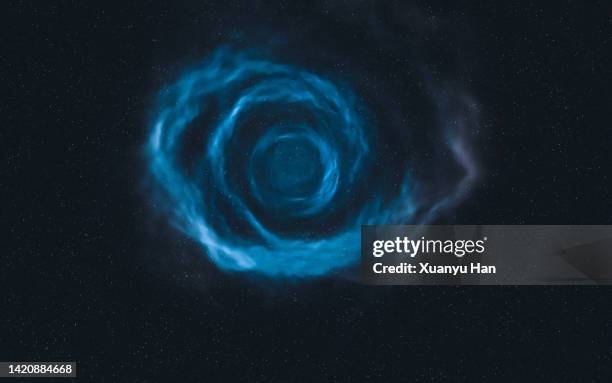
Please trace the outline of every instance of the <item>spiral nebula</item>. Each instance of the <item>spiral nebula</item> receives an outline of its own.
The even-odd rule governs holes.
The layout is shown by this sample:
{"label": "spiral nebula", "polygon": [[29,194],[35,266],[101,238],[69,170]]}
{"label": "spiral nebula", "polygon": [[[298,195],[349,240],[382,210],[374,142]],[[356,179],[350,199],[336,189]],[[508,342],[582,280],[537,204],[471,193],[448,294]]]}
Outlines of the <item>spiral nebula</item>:
{"label": "spiral nebula", "polygon": [[253,52],[243,52],[222,48],[161,92],[146,147],[148,167],[156,205],[169,217],[172,225],[202,245],[207,256],[223,270],[251,271],[270,276],[316,276],[330,273],[354,264],[359,258],[360,226],[364,224],[415,223],[431,219],[441,207],[461,194],[472,177],[471,165],[458,134],[449,135],[449,146],[466,174],[454,189],[426,207],[418,193],[417,179],[405,168],[396,180],[395,196],[390,197],[365,181],[365,174],[387,171],[376,166],[375,138],[376,128],[370,113],[352,91],[314,74],[289,65],[274,62]]}

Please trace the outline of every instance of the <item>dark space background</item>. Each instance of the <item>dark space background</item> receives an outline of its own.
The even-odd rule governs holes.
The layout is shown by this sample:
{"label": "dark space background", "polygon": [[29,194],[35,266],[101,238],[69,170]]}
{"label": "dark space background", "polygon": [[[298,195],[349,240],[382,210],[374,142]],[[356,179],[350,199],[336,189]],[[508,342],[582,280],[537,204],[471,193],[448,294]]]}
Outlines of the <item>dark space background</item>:
{"label": "dark space background", "polygon": [[202,257],[198,246],[179,234],[151,212],[142,185],[141,148],[155,91],[175,78],[182,68],[205,56],[222,42],[283,41],[319,63],[336,63],[339,73],[354,63],[373,69],[369,82],[402,69],[397,52],[421,52],[423,61],[467,86],[481,107],[481,128],[475,137],[482,176],[466,201],[442,219],[455,224],[612,224],[611,131],[612,4],[608,2],[454,2],[447,4],[396,2],[164,2],[10,2],[2,4],[2,123],[0,146],[5,158],[1,170],[0,311],[0,361],[77,361],[79,380],[113,382],[222,381],[317,382],[387,378],[391,381],[554,381],[609,382],[612,378],[612,289],[605,287],[369,287],[334,278],[303,282],[256,281],[218,271]]}

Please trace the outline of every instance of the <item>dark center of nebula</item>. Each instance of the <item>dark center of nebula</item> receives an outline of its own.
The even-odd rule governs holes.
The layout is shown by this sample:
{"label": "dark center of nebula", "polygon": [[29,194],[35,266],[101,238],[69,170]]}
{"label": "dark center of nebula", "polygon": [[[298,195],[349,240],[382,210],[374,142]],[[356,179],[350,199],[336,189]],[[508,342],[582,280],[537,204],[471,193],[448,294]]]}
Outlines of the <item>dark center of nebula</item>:
{"label": "dark center of nebula", "polygon": [[286,138],[277,141],[269,150],[269,155],[265,160],[270,163],[266,167],[269,171],[268,177],[271,179],[273,188],[284,196],[297,198],[306,196],[314,192],[317,186],[320,182],[320,177],[322,172],[320,160],[317,149],[311,143],[306,140],[297,138]]}
{"label": "dark center of nebula", "polygon": [[299,213],[314,203],[321,202],[317,195],[321,191],[325,170],[320,150],[312,140],[302,133],[289,132],[277,135],[265,135],[259,139],[253,154],[251,164],[251,189],[258,203],[263,207],[280,209],[290,214],[294,212]]}

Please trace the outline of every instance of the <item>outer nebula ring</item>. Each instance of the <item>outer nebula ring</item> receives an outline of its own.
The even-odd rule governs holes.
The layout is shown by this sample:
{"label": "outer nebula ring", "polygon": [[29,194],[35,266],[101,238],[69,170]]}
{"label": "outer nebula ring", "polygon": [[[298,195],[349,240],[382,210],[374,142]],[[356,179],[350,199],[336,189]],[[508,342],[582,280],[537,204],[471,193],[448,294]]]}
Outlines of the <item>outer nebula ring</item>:
{"label": "outer nebula ring", "polygon": [[[376,129],[365,108],[351,91],[319,76],[289,65],[279,64],[250,52],[239,52],[222,47],[194,69],[185,72],[176,83],[161,91],[146,145],[146,152],[152,196],[156,204],[176,228],[202,245],[207,256],[223,270],[251,271],[271,276],[319,276],[350,266],[358,261],[360,226],[366,224],[415,223],[430,220],[441,209],[462,194],[473,178],[474,169],[457,130],[449,131],[450,147],[467,174],[452,191],[424,208],[419,196],[417,180],[405,168],[397,182],[401,184],[393,197],[382,196],[376,188],[364,199],[353,198],[365,174],[375,171],[376,156],[371,140],[376,136]],[[342,212],[342,221],[332,219],[337,212]]]}

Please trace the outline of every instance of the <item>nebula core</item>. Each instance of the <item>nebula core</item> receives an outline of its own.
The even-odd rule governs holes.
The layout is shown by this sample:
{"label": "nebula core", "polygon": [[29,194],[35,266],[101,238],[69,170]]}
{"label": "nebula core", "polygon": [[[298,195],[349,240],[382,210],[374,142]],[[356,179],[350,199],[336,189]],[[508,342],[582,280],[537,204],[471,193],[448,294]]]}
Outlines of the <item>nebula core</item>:
{"label": "nebula core", "polygon": [[[223,47],[181,76],[175,83],[160,91],[145,149],[151,196],[157,206],[177,229],[199,243],[208,257],[221,269],[231,271],[250,271],[273,277],[311,277],[325,275],[354,265],[359,260],[360,226],[367,224],[413,224],[431,222],[443,211],[455,205],[466,193],[476,174],[476,168],[465,133],[475,125],[468,97],[431,85],[439,125],[435,127],[404,127],[408,129],[437,129],[443,132],[439,145],[446,161],[453,162],[460,175],[454,180],[446,180],[444,189],[429,185],[412,171],[410,163],[391,168],[379,164],[381,146],[377,118],[352,90],[329,79],[291,65],[276,62],[270,57],[253,50],[241,51]],[[419,143],[405,143],[412,150],[419,150]],[[386,182],[369,183],[373,176]],[[450,107],[458,103],[469,105],[465,108]]]}

